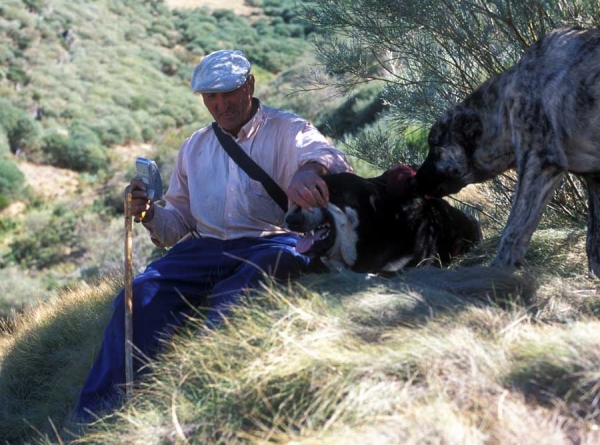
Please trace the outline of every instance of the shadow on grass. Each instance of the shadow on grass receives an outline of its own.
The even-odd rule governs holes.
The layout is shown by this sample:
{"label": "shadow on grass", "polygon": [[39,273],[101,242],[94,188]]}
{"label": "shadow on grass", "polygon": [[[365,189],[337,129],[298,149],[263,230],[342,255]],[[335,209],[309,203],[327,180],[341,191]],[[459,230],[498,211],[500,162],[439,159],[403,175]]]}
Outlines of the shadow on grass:
{"label": "shadow on grass", "polygon": [[551,347],[532,357],[521,357],[512,371],[505,378],[504,385],[508,388],[516,389],[523,393],[527,399],[551,409],[558,405],[564,414],[589,421],[597,422],[600,418],[600,395],[597,371],[597,365],[591,365],[577,359],[569,360],[565,357],[556,356]]}
{"label": "shadow on grass", "polygon": [[418,268],[392,278],[373,277],[345,271],[316,278],[307,276],[301,283],[307,289],[341,305],[348,314],[349,320],[365,328],[364,335],[374,341],[387,329],[402,326],[413,328],[420,327],[437,318],[450,314],[456,314],[473,306],[494,306],[508,310],[516,307],[528,309],[535,294],[537,287],[535,280],[527,274],[513,272],[507,269],[478,266],[450,270],[430,267]]}

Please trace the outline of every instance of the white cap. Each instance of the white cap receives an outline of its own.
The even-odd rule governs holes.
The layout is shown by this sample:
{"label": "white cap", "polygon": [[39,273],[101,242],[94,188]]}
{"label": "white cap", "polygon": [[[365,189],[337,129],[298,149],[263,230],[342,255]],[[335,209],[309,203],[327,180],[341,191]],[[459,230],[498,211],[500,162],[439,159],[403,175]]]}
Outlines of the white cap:
{"label": "white cap", "polygon": [[192,90],[196,93],[212,93],[233,91],[243,85],[246,81],[250,73],[251,65],[242,52],[238,50],[219,50],[204,57],[194,70],[191,81]]}

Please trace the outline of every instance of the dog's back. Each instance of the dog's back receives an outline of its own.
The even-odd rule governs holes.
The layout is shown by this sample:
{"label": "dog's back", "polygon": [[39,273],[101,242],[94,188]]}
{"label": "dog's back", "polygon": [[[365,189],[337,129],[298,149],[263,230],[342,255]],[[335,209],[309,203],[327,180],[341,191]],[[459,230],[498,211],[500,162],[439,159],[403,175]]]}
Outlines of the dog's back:
{"label": "dog's back", "polygon": [[482,233],[479,221],[454,207],[444,200],[435,198],[428,199],[414,195],[398,204],[397,220],[405,222],[408,235],[414,244],[414,259],[406,266],[415,266],[424,263],[428,264],[446,266],[450,264],[452,260],[468,251],[472,247],[481,243],[482,239]]}
{"label": "dog's back", "polygon": [[[598,125],[600,113],[600,29],[563,28],[550,33],[531,46],[516,66],[512,87],[506,90],[506,103],[513,104],[510,113],[526,125],[530,122],[535,125],[537,131],[556,133],[556,144],[551,149],[557,156],[556,163],[573,173],[587,173],[600,171],[600,126]],[[547,128],[539,128],[540,124],[535,114],[542,112],[547,118]]]}

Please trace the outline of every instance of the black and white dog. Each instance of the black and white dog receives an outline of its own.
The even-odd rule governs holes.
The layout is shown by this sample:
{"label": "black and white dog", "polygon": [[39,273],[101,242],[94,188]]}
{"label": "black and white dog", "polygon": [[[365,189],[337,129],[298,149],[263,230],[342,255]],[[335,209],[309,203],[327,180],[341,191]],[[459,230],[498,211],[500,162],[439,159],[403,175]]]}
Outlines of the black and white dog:
{"label": "black and white dog", "polygon": [[365,178],[349,173],[330,174],[323,177],[329,189],[330,200],[327,206],[308,210],[295,206],[288,211],[285,220],[289,229],[306,235],[297,242],[296,250],[313,258],[319,258],[328,266],[335,268],[346,267],[356,272],[367,273],[397,272],[404,268],[425,264],[448,265],[452,259],[480,242],[482,238],[481,229],[477,221],[441,199],[427,199],[417,196],[413,170],[407,175],[407,166],[401,166],[374,178]]}

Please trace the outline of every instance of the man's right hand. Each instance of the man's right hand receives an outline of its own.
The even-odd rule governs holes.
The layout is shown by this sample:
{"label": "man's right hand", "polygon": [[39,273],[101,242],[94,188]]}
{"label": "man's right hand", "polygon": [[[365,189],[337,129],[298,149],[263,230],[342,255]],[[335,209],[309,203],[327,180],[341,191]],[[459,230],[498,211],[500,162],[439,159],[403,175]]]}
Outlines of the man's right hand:
{"label": "man's right hand", "polygon": [[139,178],[134,178],[130,180],[132,197],[131,210],[135,222],[147,222],[151,221],[154,215],[154,203],[149,199],[146,186]]}

